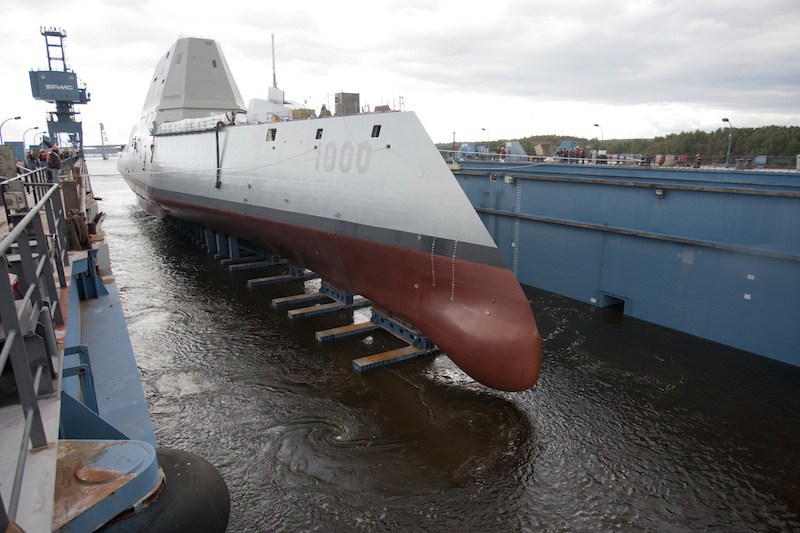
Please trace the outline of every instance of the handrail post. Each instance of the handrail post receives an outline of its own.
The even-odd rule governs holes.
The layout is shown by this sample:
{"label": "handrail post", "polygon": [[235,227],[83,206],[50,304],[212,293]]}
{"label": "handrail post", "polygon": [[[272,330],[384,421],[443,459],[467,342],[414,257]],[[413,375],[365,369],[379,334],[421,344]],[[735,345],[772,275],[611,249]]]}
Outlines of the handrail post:
{"label": "handrail post", "polygon": [[61,185],[57,184],[59,190],[54,194],[50,198],[53,204],[56,221],[58,238],[59,240],[59,251],[62,255],[63,265],[69,265],[68,254],[64,253],[68,249],[66,223],[66,214],[61,194]]}
{"label": "handrail post", "polygon": [[51,317],[57,324],[61,325],[64,323],[58,296],[58,292],[55,285],[49,248],[40,217],[35,217],[32,222],[32,225],[37,244],[36,248],[41,258],[46,258],[42,272],[44,287],[46,295],[45,300],[51,305]]}
{"label": "handrail post", "polygon": [[67,287],[62,254],[62,249],[58,232],[56,220],[54,214],[54,209],[52,196],[45,205],[45,213],[48,229],[48,236],[50,244],[52,247],[52,254],[54,258],[59,279],[59,285],[63,288]]}
{"label": "handrail post", "polygon": [[[33,409],[30,438],[33,449],[48,445],[38,403],[37,393],[34,389],[33,377],[27,352],[22,335],[16,335],[12,342],[10,350],[10,357],[23,413],[29,409]],[[21,326],[18,318],[8,274],[8,269],[5,261],[0,261],[0,314],[3,318],[3,326],[7,333],[13,330],[21,332]],[[22,240],[27,238],[26,234],[21,236]]]}
{"label": "handrail post", "polygon": [[[36,273],[36,267],[34,263],[33,252],[30,243],[30,235],[27,230],[26,227],[16,241],[22,270],[19,279],[20,286],[24,294],[32,284],[35,286],[31,297],[31,303],[41,306],[43,299],[40,281]],[[15,221],[17,225],[21,222]]]}

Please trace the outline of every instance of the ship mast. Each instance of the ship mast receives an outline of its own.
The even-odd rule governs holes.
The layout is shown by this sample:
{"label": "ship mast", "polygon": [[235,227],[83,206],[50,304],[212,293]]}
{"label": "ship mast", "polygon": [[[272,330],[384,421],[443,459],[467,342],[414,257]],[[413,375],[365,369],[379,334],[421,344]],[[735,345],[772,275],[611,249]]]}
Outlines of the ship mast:
{"label": "ship mast", "polygon": [[275,54],[275,41],[274,34],[271,34],[272,52],[272,59],[273,81],[273,87],[277,89],[276,73]]}

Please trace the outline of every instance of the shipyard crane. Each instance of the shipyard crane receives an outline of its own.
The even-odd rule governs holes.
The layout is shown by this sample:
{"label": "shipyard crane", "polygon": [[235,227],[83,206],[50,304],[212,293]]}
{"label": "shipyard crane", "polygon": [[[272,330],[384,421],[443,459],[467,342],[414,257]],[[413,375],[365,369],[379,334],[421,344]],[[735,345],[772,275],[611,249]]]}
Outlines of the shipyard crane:
{"label": "shipyard crane", "polygon": [[29,71],[32,92],[34,99],[56,104],[56,110],[47,113],[48,134],[52,143],[61,143],[60,134],[66,134],[70,144],[82,153],[83,144],[82,123],[76,119],[79,113],[73,108],[77,104],[87,104],[90,100],[90,95],[87,91],[85,84],[80,83],[75,72],[69,69],[64,52],[64,40],[67,35],[63,29],[43,27],[39,29],[45,40],[48,63],[48,70]]}
{"label": "shipyard crane", "polygon": [[103,122],[98,125],[100,126],[101,146],[101,154],[103,160],[108,160],[108,155],[106,149],[107,145],[109,144],[105,128]]}

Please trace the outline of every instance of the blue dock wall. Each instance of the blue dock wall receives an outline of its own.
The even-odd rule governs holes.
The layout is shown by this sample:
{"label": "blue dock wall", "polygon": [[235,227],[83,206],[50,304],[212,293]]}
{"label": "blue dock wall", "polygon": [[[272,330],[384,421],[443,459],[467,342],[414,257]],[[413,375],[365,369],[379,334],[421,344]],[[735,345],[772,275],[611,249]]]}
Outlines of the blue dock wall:
{"label": "blue dock wall", "polygon": [[600,306],[623,302],[625,314],[796,365],[800,363],[800,173],[787,173],[652,169],[559,164],[526,164],[462,161],[454,172],[506,260],[522,283]]}

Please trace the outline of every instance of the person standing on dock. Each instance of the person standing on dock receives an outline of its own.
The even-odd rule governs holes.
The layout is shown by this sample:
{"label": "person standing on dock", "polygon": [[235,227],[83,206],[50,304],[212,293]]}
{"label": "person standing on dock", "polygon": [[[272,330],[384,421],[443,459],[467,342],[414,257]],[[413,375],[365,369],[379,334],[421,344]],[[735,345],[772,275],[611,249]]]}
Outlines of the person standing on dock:
{"label": "person standing on dock", "polygon": [[58,148],[57,146],[53,146],[51,152],[47,156],[47,164],[50,171],[53,183],[59,183],[59,172],[61,164],[61,159]]}

